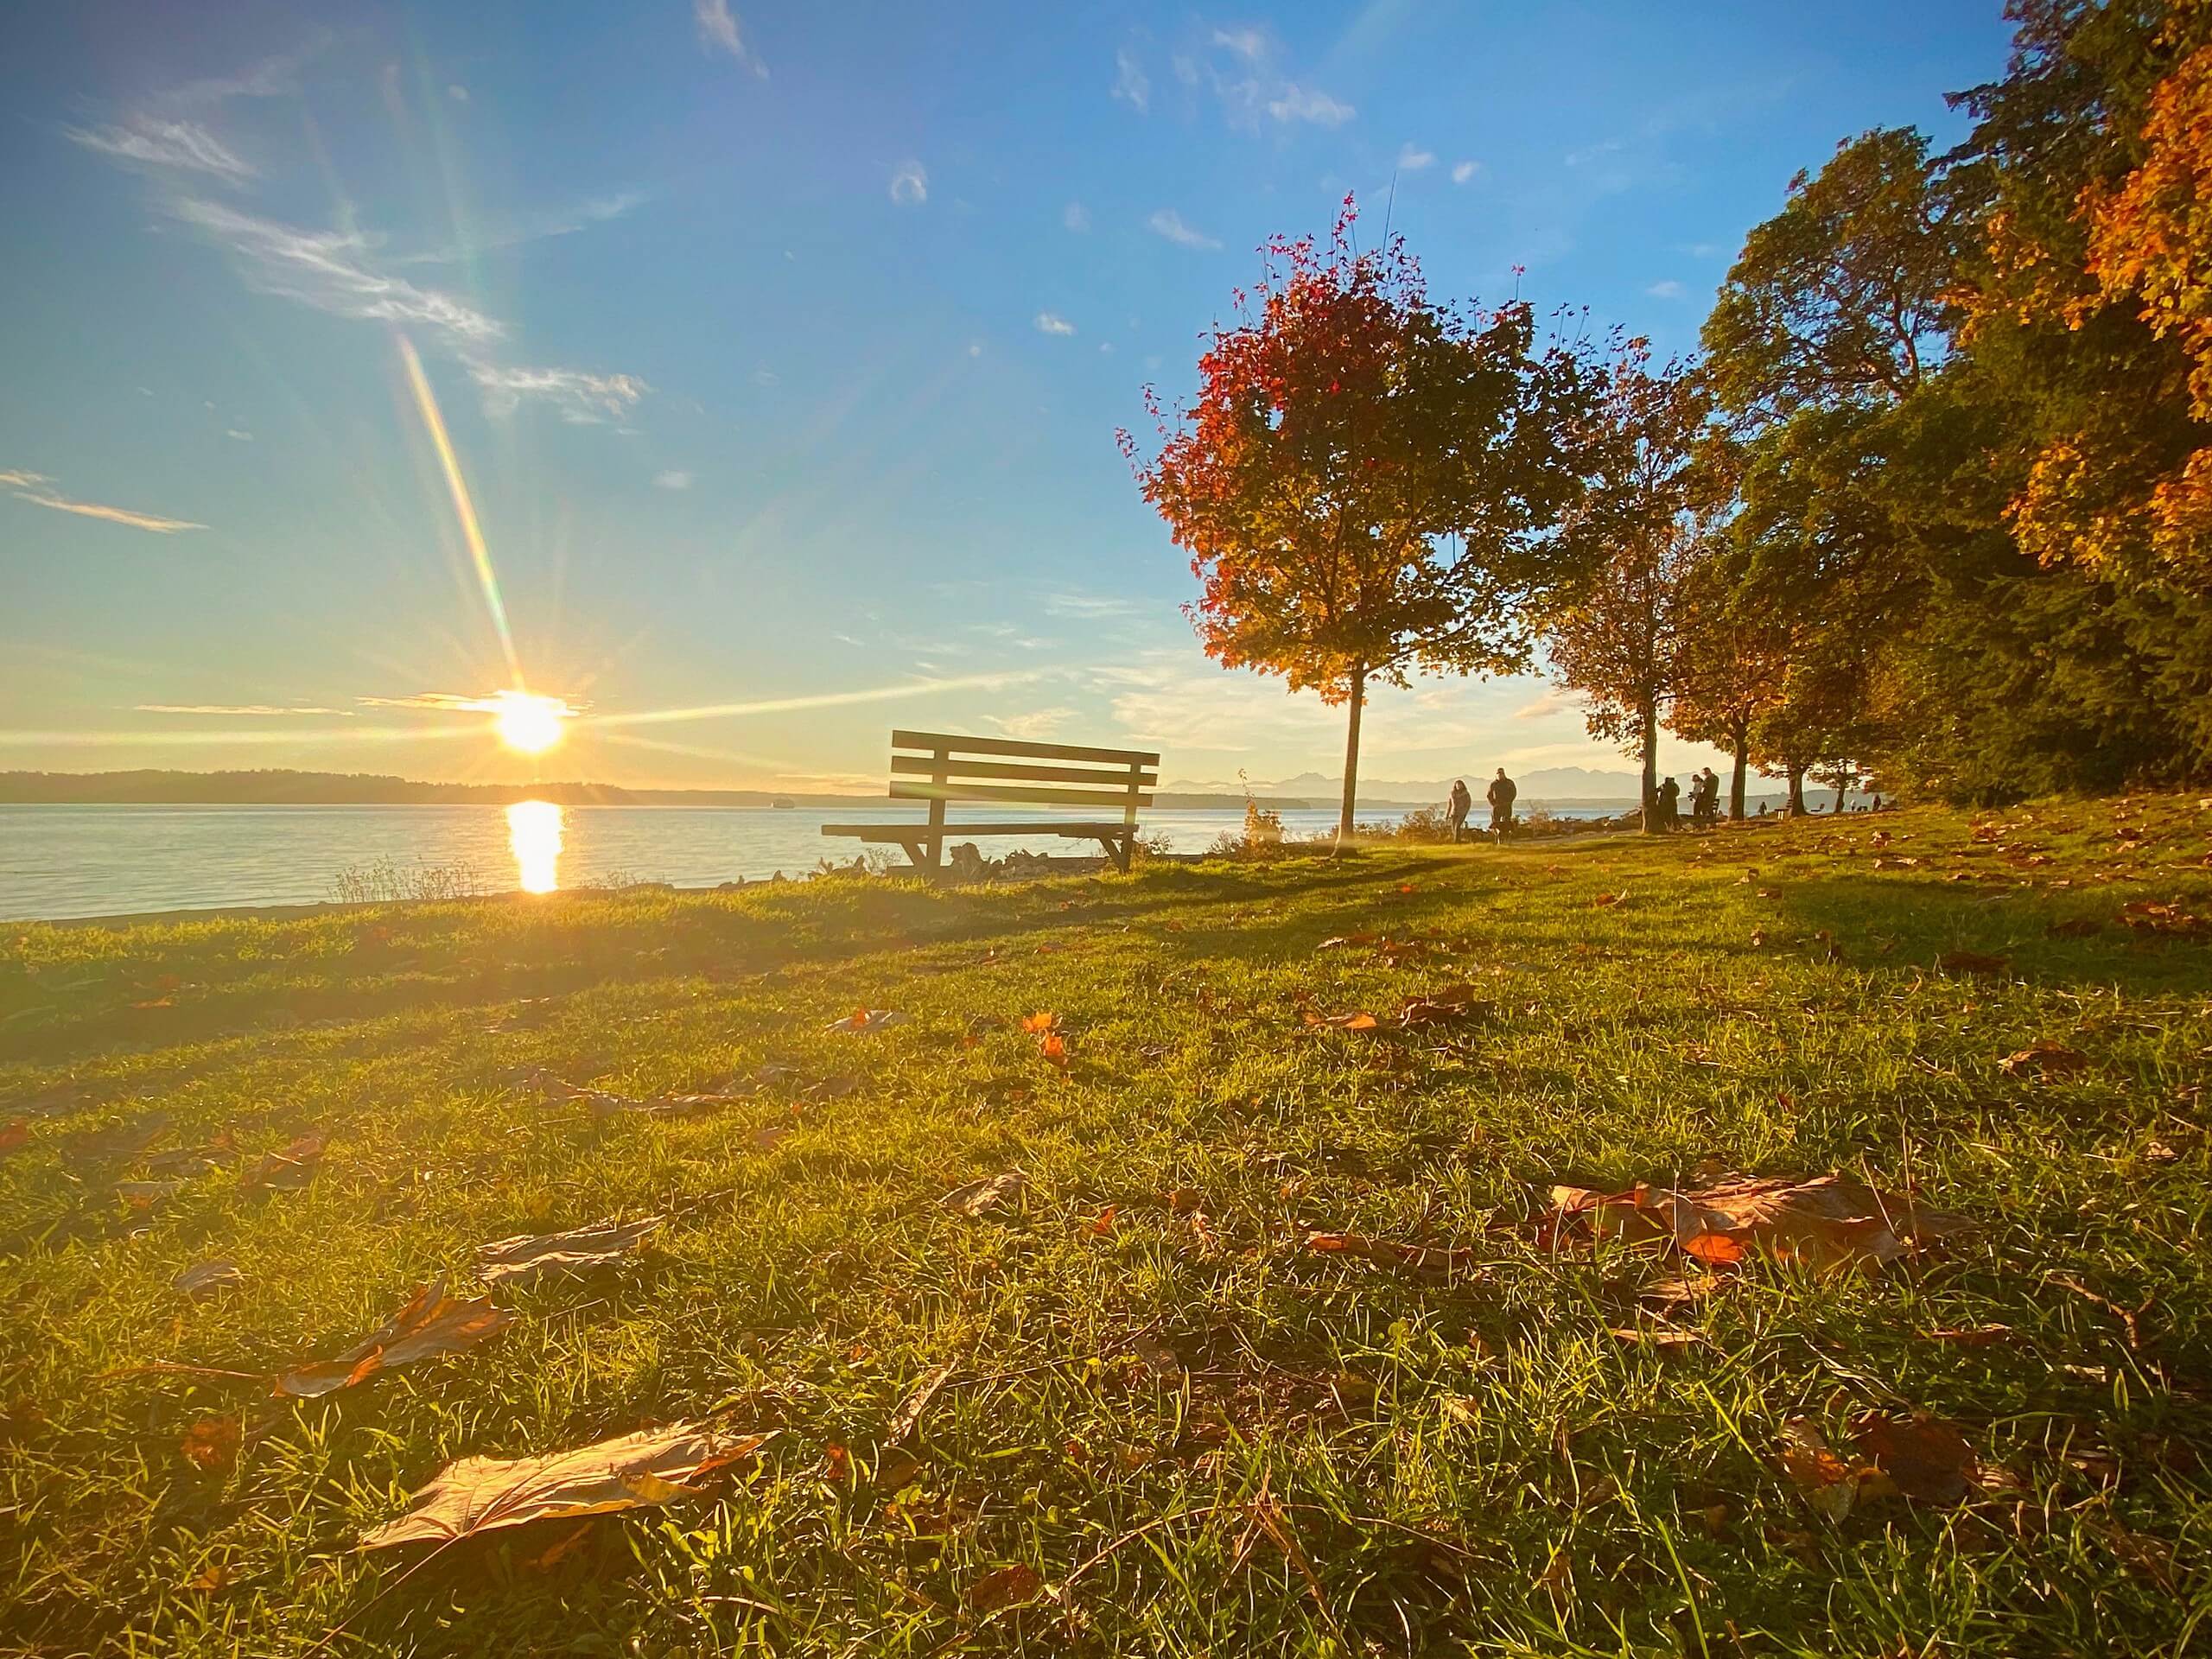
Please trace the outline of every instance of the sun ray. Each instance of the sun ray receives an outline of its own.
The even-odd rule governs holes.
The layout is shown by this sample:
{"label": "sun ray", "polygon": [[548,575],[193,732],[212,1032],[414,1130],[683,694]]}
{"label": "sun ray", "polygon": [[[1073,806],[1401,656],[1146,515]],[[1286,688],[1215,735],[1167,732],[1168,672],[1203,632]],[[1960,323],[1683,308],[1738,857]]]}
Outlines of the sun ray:
{"label": "sun ray", "polygon": [[439,459],[461,528],[516,690],[524,690],[524,679],[501,595],[497,575],[442,416],[414,347],[404,334],[395,335],[417,407]]}

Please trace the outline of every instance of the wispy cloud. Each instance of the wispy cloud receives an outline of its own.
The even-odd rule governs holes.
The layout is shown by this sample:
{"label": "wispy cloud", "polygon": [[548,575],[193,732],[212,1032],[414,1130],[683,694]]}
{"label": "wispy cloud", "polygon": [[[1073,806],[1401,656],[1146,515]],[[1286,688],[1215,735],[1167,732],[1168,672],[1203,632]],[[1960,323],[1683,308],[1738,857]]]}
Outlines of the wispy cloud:
{"label": "wispy cloud", "polygon": [[1147,608],[1130,600],[1113,596],[1089,594],[1056,590],[1044,594],[1040,601],[1042,608],[1050,614],[1090,619],[1135,616],[1143,613]]}
{"label": "wispy cloud", "polygon": [[1404,172],[1420,171],[1434,165],[1438,158],[1433,151],[1418,148],[1409,142],[1402,147],[1397,161],[1398,169]]}
{"label": "wispy cloud", "polygon": [[203,173],[234,184],[257,176],[257,170],[197,122],[147,115],[133,116],[125,125],[64,129],[67,136],[79,144],[116,159],[136,164]]}
{"label": "wispy cloud", "polygon": [[496,416],[512,413],[525,397],[545,400],[556,407],[564,418],[575,423],[594,423],[607,418],[623,416],[651,389],[641,378],[626,374],[601,375],[575,369],[506,365],[478,361],[468,364],[470,378],[484,391],[486,412]]}
{"label": "wispy cloud", "polygon": [[1073,336],[1077,331],[1074,324],[1065,318],[1052,311],[1041,311],[1034,317],[1033,325],[1037,331],[1048,335],[1061,336]]}
{"label": "wispy cloud", "polygon": [[238,258],[250,287],[338,315],[427,328],[461,347],[479,347],[505,335],[504,325],[454,296],[378,270],[369,263],[370,241],[359,232],[307,231],[202,199],[188,196],[172,204],[172,212],[221,243]]}
{"label": "wispy cloud", "polygon": [[1150,82],[1140,61],[1133,51],[1126,48],[1117,50],[1116,56],[1116,74],[1110,93],[1115,99],[1128,102],[1140,115],[1148,112]]}
{"label": "wispy cloud", "polygon": [[1560,714],[1579,711],[1584,704],[1580,694],[1561,687],[1550,687],[1529,702],[1513,710],[1511,718],[1516,721],[1534,721]]}
{"label": "wispy cloud", "polygon": [[168,90],[157,101],[170,108],[207,107],[239,98],[269,99],[289,96],[299,90],[299,73],[305,65],[333,45],[339,37],[327,29],[316,30],[302,46],[291,51],[270,55],[231,75],[196,79]]}
{"label": "wispy cloud", "polygon": [[1161,209],[1153,213],[1147,220],[1147,226],[1156,234],[1180,246],[1204,251],[1218,251],[1223,245],[1219,240],[1205,234],[1185,223],[1178,213],[1171,209]]}
{"label": "wispy cloud", "polygon": [[1091,227],[1091,220],[1087,210],[1080,201],[1070,201],[1063,210],[1062,221],[1065,228],[1072,232],[1079,233],[1087,232]]}
{"label": "wispy cloud", "polygon": [[1004,736],[1020,741],[1046,741],[1061,732],[1078,711],[1063,706],[1049,708],[1015,716],[986,716],[989,722]]}
{"label": "wispy cloud", "polygon": [[1683,283],[1675,279],[1665,279],[1649,285],[1645,291],[1649,296],[1669,300],[1678,300],[1685,297],[1687,291]]}
{"label": "wispy cloud", "polygon": [[1450,176],[1454,185],[1465,185],[1472,180],[1478,170],[1478,163],[1472,160],[1462,160],[1452,167]]}
{"label": "wispy cloud", "polygon": [[308,715],[356,717],[353,710],[309,705],[246,704],[243,705],[143,703],[132,706],[134,712],[165,715],[264,717],[270,716]]}
{"label": "wispy cloud", "polygon": [[741,34],[740,23],[726,0],[694,0],[694,14],[701,41],[709,49],[723,51],[759,78],[766,79],[768,72],[764,62],[749,48]]}
{"label": "wispy cloud", "polygon": [[208,528],[202,524],[135,512],[102,504],[79,501],[60,495],[53,487],[54,480],[45,475],[22,470],[0,470],[0,485],[17,499],[45,508],[113,523],[150,532],[164,534]]}
{"label": "wispy cloud", "polygon": [[1268,39],[1264,31],[1255,27],[1248,26],[1233,29],[1216,29],[1212,35],[1213,45],[1225,48],[1249,61],[1258,61],[1266,56],[1269,48]]}
{"label": "wispy cloud", "polygon": [[1267,99],[1267,111],[1280,123],[1306,122],[1333,129],[1351,121],[1357,114],[1356,108],[1316,88],[1303,87],[1294,83],[1285,83],[1279,92]]}
{"label": "wispy cloud", "polygon": [[682,491],[690,489],[694,480],[692,473],[672,469],[660,472],[652,481],[657,488],[671,491]]}
{"label": "wispy cloud", "polygon": [[905,206],[918,206],[926,202],[928,192],[927,173],[923,164],[917,160],[908,160],[899,163],[893,171],[888,187],[890,198],[894,203]]}

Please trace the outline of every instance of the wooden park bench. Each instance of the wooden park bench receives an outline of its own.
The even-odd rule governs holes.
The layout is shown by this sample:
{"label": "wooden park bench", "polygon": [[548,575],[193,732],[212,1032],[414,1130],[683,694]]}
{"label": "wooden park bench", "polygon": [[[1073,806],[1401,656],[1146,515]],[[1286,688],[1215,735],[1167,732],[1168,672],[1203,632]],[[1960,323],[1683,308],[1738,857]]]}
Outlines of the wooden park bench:
{"label": "wooden park bench", "polygon": [[[1128,870],[1138,807],[1151,804],[1158,753],[894,729],[888,798],[930,803],[926,823],[824,823],[823,835],[901,845],[916,868],[940,870],[944,845],[950,838],[981,836],[1044,836],[1097,841],[1119,870]],[[956,801],[1088,807],[1096,815],[1081,819],[1043,816],[1020,821],[946,822],[946,804]]]}

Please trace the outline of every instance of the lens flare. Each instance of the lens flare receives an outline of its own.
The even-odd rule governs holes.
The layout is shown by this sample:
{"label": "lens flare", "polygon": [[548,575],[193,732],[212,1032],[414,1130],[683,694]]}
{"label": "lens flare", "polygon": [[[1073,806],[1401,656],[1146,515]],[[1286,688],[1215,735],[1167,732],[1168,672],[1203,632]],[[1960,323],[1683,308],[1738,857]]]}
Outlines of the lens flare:
{"label": "lens flare", "polygon": [[518,868],[518,884],[523,891],[536,894],[557,890],[557,866],[563,843],[564,812],[560,804],[539,800],[526,800],[511,804],[505,810],[512,851]]}
{"label": "lens flare", "polygon": [[535,754],[548,751],[563,740],[567,722],[576,712],[562,699],[517,690],[499,692],[484,701],[490,709],[498,737],[506,747],[524,753]]}
{"label": "lens flare", "polygon": [[416,405],[439,459],[460,525],[514,684],[520,688],[524,677],[493,563],[458,461],[440,410],[412,344],[404,334],[397,336],[399,351]]}

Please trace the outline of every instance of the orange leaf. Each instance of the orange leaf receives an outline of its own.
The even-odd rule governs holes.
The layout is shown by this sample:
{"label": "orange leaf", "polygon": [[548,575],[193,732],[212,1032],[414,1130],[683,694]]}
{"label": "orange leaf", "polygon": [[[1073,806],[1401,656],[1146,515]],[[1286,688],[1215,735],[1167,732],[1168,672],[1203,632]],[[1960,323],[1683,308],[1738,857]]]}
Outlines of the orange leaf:
{"label": "orange leaf", "polygon": [[1103,1208],[1097,1216],[1090,1224],[1090,1229],[1093,1235],[1102,1236],[1109,1235],[1113,1230],[1115,1220],[1118,1211],[1118,1206],[1110,1205]]}
{"label": "orange leaf", "polygon": [[1044,1580],[1027,1564],[1016,1563],[988,1573],[970,1584],[964,1598],[970,1611],[986,1614],[1023,1605],[1034,1600],[1044,1589]]}
{"label": "orange leaf", "polygon": [[1021,1019],[1020,1023],[1022,1032],[1035,1034],[1053,1031],[1058,1027],[1058,1016],[1055,1014],[1041,1010]]}
{"label": "orange leaf", "polygon": [[241,1427],[238,1419],[226,1416],[207,1418],[193,1424],[185,1434],[181,1448],[184,1456],[197,1467],[209,1471],[227,1468],[234,1459],[241,1438]]}
{"label": "orange leaf", "polygon": [[29,1126],[28,1119],[19,1116],[10,1120],[4,1124],[0,1124],[0,1155],[14,1152],[26,1144],[29,1138]]}
{"label": "orange leaf", "polygon": [[1065,1039],[1058,1032],[1055,1031],[1046,1033],[1039,1045],[1040,1054],[1049,1063],[1064,1070],[1068,1066],[1068,1051]]}

